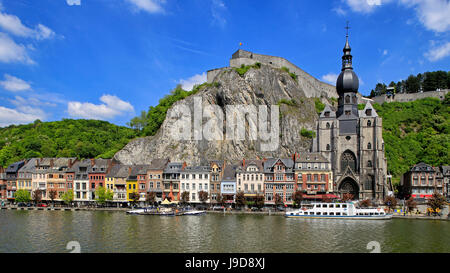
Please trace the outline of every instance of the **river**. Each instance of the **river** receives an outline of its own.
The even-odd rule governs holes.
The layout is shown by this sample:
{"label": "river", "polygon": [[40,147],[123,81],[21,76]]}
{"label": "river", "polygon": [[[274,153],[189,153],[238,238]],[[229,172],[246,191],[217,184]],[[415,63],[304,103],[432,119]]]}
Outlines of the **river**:
{"label": "river", "polygon": [[315,253],[330,252],[334,253],[363,252],[370,252],[367,247],[369,242],[374,241],[379,243],[381,253],[400,252],[404,253],[417,252],[450,252],[450,221],[428,220],[394,219],[385,221],[369,220],[300,219],[263,215],[238,215],[209,214],[201,216],[184,216],[172,217],[128,215],[123,212],[93,211],[40,211],[0,210],[0,252],[44,252],[61,253],[70,252],[66,247],[71,240],[79,243],[81,252],[147,252],[151,253],[186,252],[213,252],[236,253],[255,252],[270,253],[274,252]]}

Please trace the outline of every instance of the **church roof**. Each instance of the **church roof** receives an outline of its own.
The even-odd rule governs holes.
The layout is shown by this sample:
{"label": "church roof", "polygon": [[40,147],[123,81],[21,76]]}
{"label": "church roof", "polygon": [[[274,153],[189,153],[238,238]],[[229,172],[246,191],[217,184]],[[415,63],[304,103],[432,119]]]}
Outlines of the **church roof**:
{"label": "church roof", "polygon": [[[326,104],[324,110],[321,112],[320,117],[321,118],[336,118],[336,113],[331,108],[328,104]],[[329,116],[324,115],[326,114],[324,113],[329,112]]]}
{"label": "church roof", "polygon": [[[367,102],[363,110],[359,110],[359,116],[362,117],[378,117],[378,116],[375,110],[370,102]],[[369,112],[368,110],[370,110],[370,112]],[[370,115],[368,114],[370,113]]]}

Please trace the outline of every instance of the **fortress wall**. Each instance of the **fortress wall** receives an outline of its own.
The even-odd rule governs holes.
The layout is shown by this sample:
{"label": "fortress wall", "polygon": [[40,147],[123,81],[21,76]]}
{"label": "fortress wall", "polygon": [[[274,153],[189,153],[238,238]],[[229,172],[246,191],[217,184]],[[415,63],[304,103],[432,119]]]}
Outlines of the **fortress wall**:
{"label": "fortress wall", "polygon": [[[271,65],[277,68],[286,67],[288,68],[290,72],[294,73],[298,76],[298,80],[301,85],[305,87],[305,95],[308,97],[317,97],[321,95],[328,97],[338,97],[335,86],[322,82],[318,80],[284,58],[273,56],[264,55],[252,53],[247,51],[240,50],[235,53],[230,61],[230,67],[239,67],[243,64],[246,65],[250,65],[258,62],[266,64]],[[315,89],[320,90],[321,94],[316,94],[313,90]]]}
{"label": "fortress wall", "polygon": [[215,69],[209,70],[207,72],[207,81],[208,83],[212,83],[213,82],[215,77],[220,73],[223,68],[217,68],[219,69]]}
{"label": "fortress wall", "polygon": [[412,101],[429,97],[434,97],[439,99],[442,100],[444,99],[446,94],[450,91],[450,89],[443,89],[445,90],[437,91],[430,91],[418,93],[404,93],[396,94],[392,96],[391,95],[387,95],[377,96],[372,99],[377,103],[381,104],[385,102],[405,102]]}

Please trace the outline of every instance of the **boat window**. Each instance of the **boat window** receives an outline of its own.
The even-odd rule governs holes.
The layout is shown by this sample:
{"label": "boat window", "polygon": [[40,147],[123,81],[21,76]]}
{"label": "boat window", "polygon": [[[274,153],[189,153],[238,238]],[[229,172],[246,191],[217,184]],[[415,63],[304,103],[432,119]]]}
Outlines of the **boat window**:
{"label": "boat window", "polygon": [[323,215],[328,215],[328,213],[326,212],[324,212]]}
{"label": "boat window", "polygon": [[340,204],[336,204],[336,208],[340,208]]}
{"label": "boat window", "polygon": [[376,212],[375,215],[379,215],[380,214]]}
{"label": "boat window", "polygon": [[308,214],[312,215],[315,213],[311,212]]}
{"label": "boat window", "polygon": [[315,214],[320,215],[321,215],[321,212],[318,212]]}
{"label": "boat window", "polygon": [[363,214],[365,215],[370,215],[367,213],[367,212]]}
{"label": "boat window", "polygon": [[331,204],[330,203],[329,208],[334,208],[334,206],[335,205]]}
{"label": "boat window", "polygon": [[380,215],[384,215],[384,212],[383,212],[381,213],[380,214]]}
{"label": "boat window", "polygon": [[327,204],[323,204],[323,208],[327,208],[329,206]]}
{"label": "boat window", "polygon": [[347,215],[346,211],[345,213],[344,211],[342,215]]}
{"label": "boat window", "polygon": [[317,208],[321,208],[321,205],[319,204],[316,205]]}
{"label": "boat window", "polygon": [[347,208],[347,205],[345,204],[342,205],[343,208]]}
{"label": "boat window", "polygon": [[334,212],[330,212],[329,216],[330,215],[334,215]]}
{"label": "boat window", "polygon": [[336,215],[340,216],[342,214],[340,212],[336,212]]}
{"label": "boat window", "polygon": [[368,214],[371,215],[375,215],[372,213]]}

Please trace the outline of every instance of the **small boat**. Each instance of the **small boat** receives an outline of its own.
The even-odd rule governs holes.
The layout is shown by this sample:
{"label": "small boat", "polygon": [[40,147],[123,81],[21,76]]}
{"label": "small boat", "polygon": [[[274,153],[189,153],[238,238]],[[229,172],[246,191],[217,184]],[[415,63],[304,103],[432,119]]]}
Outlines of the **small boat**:
{"label": "small boat", "polygon": [[299,209],[291,211],[287,211],[285,214],[286,217],[293,218],[306,218],[329,219],[341,219],[364,220],[387,220],[392,218],[392,214],[386,213],[383,208],[357,208],[353,203],[349,202],[350,203],[315,203],[306,205]]}
{"label": "small boat", "polygon": [[141,214],[146,213],[152,210],[152,208],[148,207],[150,208],[140,208],[132,210],[125,212],[128,214]]}
{"label": "small boat", "polygon": [[188,211],[184,211],[183,215],[201,215],[206,214],[206,211],[202,210],[186,210]]}

